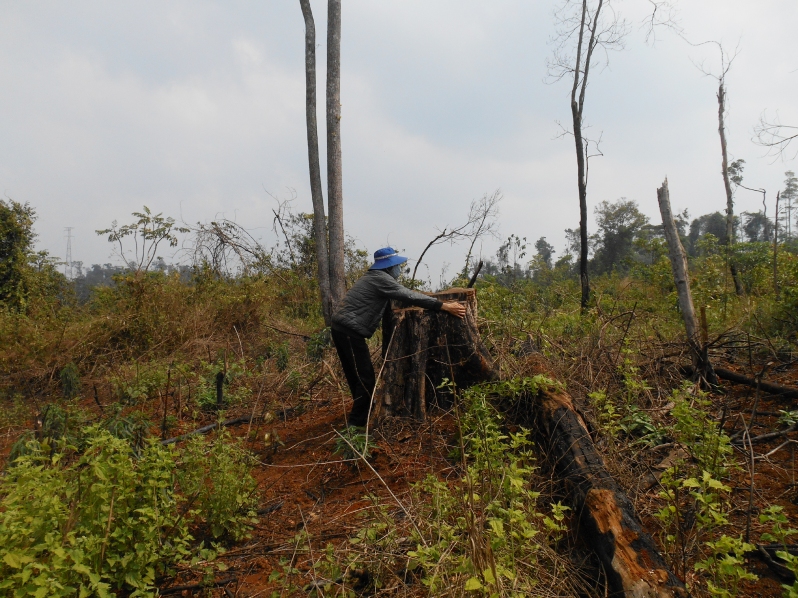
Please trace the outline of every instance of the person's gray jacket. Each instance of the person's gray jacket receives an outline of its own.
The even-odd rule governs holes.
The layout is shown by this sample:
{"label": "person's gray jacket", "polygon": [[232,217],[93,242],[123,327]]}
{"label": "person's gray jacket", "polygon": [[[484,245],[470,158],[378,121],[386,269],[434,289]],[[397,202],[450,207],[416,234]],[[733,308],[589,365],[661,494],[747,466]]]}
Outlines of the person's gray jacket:
{"label": "person's gray jacket", "polygon": [[349,290],[335,311],[332,317],[332,329],[352,336],[371,337],[378,327],[389,300],[394,299],[416,306],[428,309],[439,310],[443,304],[437,299],[409,289],[403,286],[384,270],[368,270]]}

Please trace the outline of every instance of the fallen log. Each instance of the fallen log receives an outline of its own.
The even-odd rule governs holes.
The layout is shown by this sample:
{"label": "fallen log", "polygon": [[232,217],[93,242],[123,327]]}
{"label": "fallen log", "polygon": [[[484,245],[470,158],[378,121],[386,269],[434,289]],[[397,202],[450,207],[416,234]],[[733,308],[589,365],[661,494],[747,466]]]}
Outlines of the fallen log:
{"label": "fallen log", "polygon": [[537,443],[543,458],[550,466],[563,485],[571,506],[578,517],[578,533],[593,550],[601,562],[606,573],[609,596],[638,598],[664,598],[683,597],[688,595],[684,585],[669,569],[652,538],[644,529],[630,500],[606,469],[603,461],[591,439],[584,421],[574,408],[571,397],[564,392],[550,388],[522,397],[521,419],[530,419],[537,436]]}
{"label": "fallen log", "polygon": [[774,383],[762,381],[757,382],[755,378],[748,377],[724,368],[715,368],[715,372],[719,378],[735,383],[749,386],[755,388],[758,386],[760,390],[773,395],[778,395],[787,398],[798,398],[798,389]]}
{"label": "fallen log", "polygon": [[462,320],[442,311],[432,311],[413,307],[393,309],[387,316],[384,366],[375,394],[372,417],[378,420],[387,416],[402,416],[424,421],[429,407],[435,404],[445,408],[451,405],[451,394],[447,388],[441,388],[441,383],[448,379],[461,389],[478,382],[494,379],[498,376],[492,359],[482,342],[477,327],[477,305],[475,288],[454,288],[431,295],[443,301],[460,301],[466,306],[466,315]]}

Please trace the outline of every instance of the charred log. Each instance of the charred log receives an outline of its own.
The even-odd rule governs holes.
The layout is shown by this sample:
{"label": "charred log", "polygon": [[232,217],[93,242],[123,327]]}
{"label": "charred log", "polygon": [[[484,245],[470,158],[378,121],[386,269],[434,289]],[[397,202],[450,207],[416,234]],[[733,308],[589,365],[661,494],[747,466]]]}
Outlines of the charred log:
{"label": "charred log", "polygon": [[542,456],[562,483],[571,506],[578,516],[579,534],[593,550],[603,565],[607,578],[609,596],[670,598],[688,596],[685,586],[669,569],[652,538],[644,529],[630,500],[606,469],[603,460],[592,441],[584,421],[574,408],[571,397],[564,392],[552,389],[541,389],[536,396],[526,396],[526,413],[530,414],[536,433],[538,446]]}

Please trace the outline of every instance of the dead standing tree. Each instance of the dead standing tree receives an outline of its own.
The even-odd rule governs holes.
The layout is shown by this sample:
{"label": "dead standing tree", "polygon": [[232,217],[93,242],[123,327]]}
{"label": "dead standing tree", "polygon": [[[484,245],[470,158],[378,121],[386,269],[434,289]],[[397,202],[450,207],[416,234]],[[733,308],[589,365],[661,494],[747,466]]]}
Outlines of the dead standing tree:
{"label": "dead standing tree", "polygon": [[734,195],[731,183],[729,168],[725,121],[727,106],[727,100],[726,77],[737,54],[737,50],[730,56],[721,43],[714,41],[710,41],[699,44],[690,44],[696,46],[711,44],[716,45],[720,52],[721,64],[719,72],[714,72],[703,65],[696,65],[702,73],[717,80],[718,84],[718,90],[716,95],[718,103],[718,130],[720,139],[722,160],[722,174],[726,197],[726,241],[730,271],[734,282],[736,295],[742,296],[744,291],[733,255],[733,250],[735,233],[734,226]]}
{"label": "dead standing tree", "polygon": [[580,256],[581,306],[583,310],[588,306],[590,287],[587,266],[588,259],[587,204],[589,141],[584,136],[584,108],[590,69],[598,67],[602,61],[596,59],[596,49],[600,50],[606,64],[608,51],[622,49],[624,38],[628,31],[628,24],[614,11],[610,0],[565,0],[555,14],[558,27],[554,40],[556,47],[552,59],[548,62],[549,74],[553,79],[572,78],[570,101],[577,165],[577,177],[580,212]]}
{"label": "dead standing tree", "polygon": [[326,216],[325,212],[320,167],[316,112],[316,84],[315,25],[309,0],[299,0],[305,23],[306,105],[306,117],[308,152],[310,183],[314,217],[313,222],[313,231],[318,269],[318,281],[325,324],[330,326],[332,311],[332,302]]}
{"label": "dead standing tree", "polygon": [[686,252],[681,242],[673,216],[669,196],[668,182],[666,178],[661,188],[657,189],[657,197],[662,218],[665,237],[668,245],[671,264],[675,282],[680,310],[684,320],[688,343],[693,361],[694,371],[707,382],[713,385],[717,385],[717,378],[708,358],[706,343],[701,341],[701,336],[690,289],[689,275]]}

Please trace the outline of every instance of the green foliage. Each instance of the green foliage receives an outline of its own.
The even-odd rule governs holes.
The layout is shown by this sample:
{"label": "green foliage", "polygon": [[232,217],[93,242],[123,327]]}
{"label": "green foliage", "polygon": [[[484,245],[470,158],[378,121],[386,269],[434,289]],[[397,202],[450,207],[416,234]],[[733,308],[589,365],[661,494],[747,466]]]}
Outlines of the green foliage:
{"label": "green foliage", "polygon": [[237,540],[247,537],[250,529],[257,521],[255,510],[258,503],[255,481],[250,472],[254,458],[240,443],[234,440],[228,431],[224,430],[209,441],[201,437],[195,437],[188,442],[183,454],[179,474],[180,488],[195,508],[194,513],[204,521],[213,537]]}
{"label": "green foliage", "polygon": [[25,273],[28,267],[29,256],[36,236],[32,229],[35,218],[35,210],[27,204],[21,204],[12,200],[5,201],[0,199],[0,303],[12,309],[20,309],[25,305],[27,293],[25,286]]}
{"label": "green foliage", "polygon": [[31,454],[19,457],[15,465],[0,482],[2,505],[0,512],[0,590],[16,596],[112,596],[112,590],[125,589],[132,596],[155,596],[155,580],[170,566],[188,555],[189,536],[186,520],[180,516],[173,478],[176,465],[173,452],[153,442],[145,448],[140,459],[135,460],[129,444],[96,427],[86,431],[86,451],[77,457],[67,445],[52,457]]}
{"label": "green foliage", "polygon": [[[501,429],[500,416],[488,401],[489,393],[497,391],[496,384],[469,388],[463,395],[464,411],[460,418],[461,458],[465,466],[465,475],[453,485],[429,476],[416,487],[417,503],[422,505],[412,537],[416,549],[409,552],[411,568],[419,569],[422,582],[433,596],[446,588],[457,587],[490,595],[530,595],[537,584],[536,566],[540,564],[546,545],[557,541],[565,530],[565,506],[552,504],[550,515],[542,513],[538,504],[539,493],[532,488],[531,477],[536,469],[527,430],[506,434]],[[523,387],[530,392],[537,392],[538,384],[548,382],[542,379],[513,380],[507,386]]]}
{"label": "green foliage", "polygon": [[114,414],[103,423],[102,427],[108,431],[114,437],[128,442],[136,456],[139,457],[146,446],[151,422],[144,413],[138,412],[133,412],[122,417],[121,410],[117,410]]}
{"label": "green foliage", "polygon": [[371,456],[371,450],[377,447],[367,435],[364,430],[350,426],[339,432],[336,438],[335,445],[334,454],[339,454],[345,459],[356,459],[364,457],[368,460]]}
{"label": "green foliage", "polygon": [[251,391],[245,384],[247,373],[244,361],[220,359],[213,363],[202,362],[200,366],[201,375],[199,388],[196,396],[197,404],[201,409],[215,409],[217,405],[217,378],[218,374],[223,374],[223,394],[225,406],[240,404],[250,396]]}
{"label": "green foliage", "polygon": [[690,455],[695,463],[695,470],[708,472],[717,479],[726,475],[729,460],[732,450],[730,438],[721,429],[708,412],[710,403],[703,392],[694,388],[691,384],[685,383],[682,388],[674,390],[673,395],[674,407],[671,412],[674,422],[671,431],[674,438]]}
{"label": "green foliage", "polygon": [[324,329],[312,335],[308,341],[306,347],[307,356],[314,362],[318,362],[322,360],[326,348],[331,346],[332,339],[329,327]]}
{"label": "green foliage", "polygon": [[695,570],[706,572],[710,578],[707,582],[707,589],[711,595],[723,598],[731,598],[738,595],[739,585],[742,581],[755,581],[759,578],[745,569],[745,554],[755,549],[755,545],[744,542],[741,538],[722,535],[717,540],[705,542],[705,546],[709,553],[706,559],[696,563]]}
{"label": "green foliage", "polygon": [[54,305],[65,299],[65,277],[56,271],[54,260],[45,252],[33,252],[33,246],[36,236],[33,230],[33,224],[36,218],[35,210],[28,203],[22,204],[13,200],[0,200],[0,307],[14,313],[30,313],[36,302],[50,308],[51,313],[56,310]]}
{"label": "green foliage", "polygon": [[[134,223],[118,226],[115,220],[110,228],[96,231],[97,235],[108,235],[108,241],[114,244],[120,258],[133,270],[137,272],[147,272],[157,257],[158,246],[165,242],[169,247],[176,247],[178,240],[175,233],[187,233],[190,229],[183,227],[175,226],[175,220],[170,217],[163,217],[162,213],[154,214],[145,205],[142,212],[132,212],[137,219]],[[134,247],[132,251],[124,248],[124,240],[128,237],[132,237],[134,241]]]}
{"label": "green foliage", "polygon": [[126,405],[134,405],[144,401],[153,399],[158,395],[158,391],[165,387],[167,379],[167,366],[157,362],[142,365],[138,364],[122,368],[120,374],[112,376],[110,380],[120,402]]}
{"label": "green foliage", "polygon": [[772,505],[763,510],[759,517],[760,523],[771,524],[771,532],[762,534],[762,540],[777,543],[783,545],[783,550],[776,551],[776,555],[795,576],[793,583],[783,585],[785,598],[798,598],[798,556],[791,554],[787,549],[787,540],[790,536],[798,534],[798,530],[788,526],[790,522],[783,512],[784,508],[779,505]]}
{"label": "green foliage", "polygon": [[591,264],[597,273],[604,273],[616,270],[626,272],[630,267],[633,257],[634,242],[648,222],[648,218],[640,212],[637,202],[630,200],[620,199],[615,202],[602,201],[595,209],[597,225],[599,232],[597,236],[597,247]]}
{"label": "green foliage", "polygon": [[289,350],[289,346],[287,342],[283,342],[276,348],[275,353],[275,362],[278,372],[284,372],[288,368],[289,364],[289,359],[290,355]]}
{"label": "green foliage", "polygon": [[38,418],[38,428],[35,432],[29,431],[21,436],[12,447],[9,457],[9,464],[14,464],[18,458],[26,455],[33,456],[47,455],[52,456],[63,446],[84,446],[84,438],[82,429],[86,422],[84,414],[73,406],[67,405],[63,407],[56,404],[49,404],[44,406]]}
{"label": "green foliage", "polygon": [[61,383],[63,396],[67,399],[72,399],[78,396],[80,392],[80,376],[76,365],[72,361],[59,371],[59,376]]}

